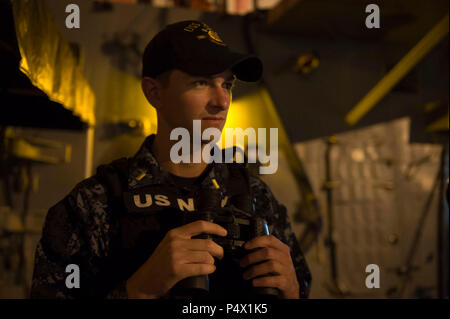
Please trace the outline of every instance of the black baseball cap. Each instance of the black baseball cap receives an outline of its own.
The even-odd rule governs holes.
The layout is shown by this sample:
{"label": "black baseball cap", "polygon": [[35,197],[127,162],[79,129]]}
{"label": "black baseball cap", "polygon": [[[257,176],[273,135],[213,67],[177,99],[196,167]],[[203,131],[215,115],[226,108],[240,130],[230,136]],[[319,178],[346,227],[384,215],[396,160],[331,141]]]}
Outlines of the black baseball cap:
{"label": "black baseball cap", "polygon": [[143,56],[143,62],[142,77],[146,76],[154,78],[163,73],[172,69],[178,69],[191,75],[196,76],[209,76],[223,72],[228,69],[240,80],[248,82],[256,82],[261,78],[263,69],[262,63],[260,59],[254,55],[237,53],[230,50],[227,45],[211,27],[201,21],[187,20],[168,25],[153,38],[146,46]]}

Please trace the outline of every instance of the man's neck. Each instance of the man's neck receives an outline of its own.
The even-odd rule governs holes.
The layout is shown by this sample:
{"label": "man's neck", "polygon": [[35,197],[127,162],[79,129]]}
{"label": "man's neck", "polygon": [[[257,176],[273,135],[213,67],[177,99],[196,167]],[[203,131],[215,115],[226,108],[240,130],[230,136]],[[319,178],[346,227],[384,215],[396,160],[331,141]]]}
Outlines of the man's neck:
{"label": "man's neck", "polygon": [[156,134],[152,146],[151,151],[158,163],[161,168],[169,172],[174,175],[184,177],[196,177],[200,175],[206,168],[209,164],[202,161],[199,163],[193,163],[191,160],[191,163],[174,163],[170,158],[170,150],[173,145],[177,141],[171,141],[168,136],[166,137],[161,134]]}

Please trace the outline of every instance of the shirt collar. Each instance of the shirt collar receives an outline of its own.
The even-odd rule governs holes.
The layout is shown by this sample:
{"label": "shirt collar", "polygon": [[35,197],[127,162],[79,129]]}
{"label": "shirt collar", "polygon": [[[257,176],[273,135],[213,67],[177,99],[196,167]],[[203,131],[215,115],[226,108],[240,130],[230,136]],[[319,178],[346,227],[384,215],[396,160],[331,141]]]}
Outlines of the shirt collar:
{"label": "shirt collar", "polygon": [[[152,134],[147,137],[136,154],[131,159],[129,167],[128,184],[129,189],[134,189],[150,185],[172,185],[178,187],[170,176],[169,172],[161,168],[151,151],[151,148],[156,134]],[[201,181],[201,186],[214,187],[213,178],[220,187],[223,188],[222,177],[221,179],[222,174],[220,173],[224,164],[217,163],[213,163],[213,166],[208,175]]]}

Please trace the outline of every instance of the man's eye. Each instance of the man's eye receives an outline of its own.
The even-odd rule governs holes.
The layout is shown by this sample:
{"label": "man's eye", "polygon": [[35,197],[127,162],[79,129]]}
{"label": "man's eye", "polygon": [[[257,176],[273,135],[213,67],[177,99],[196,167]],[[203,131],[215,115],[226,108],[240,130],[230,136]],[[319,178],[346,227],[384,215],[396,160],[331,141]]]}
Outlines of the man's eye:
{"label": "man's eye", "polygon": [[199,81],[195,81],[194,83],[196,86],[200,86],[207,85],[208,83],[207,81],[203,80],[197,80]]}

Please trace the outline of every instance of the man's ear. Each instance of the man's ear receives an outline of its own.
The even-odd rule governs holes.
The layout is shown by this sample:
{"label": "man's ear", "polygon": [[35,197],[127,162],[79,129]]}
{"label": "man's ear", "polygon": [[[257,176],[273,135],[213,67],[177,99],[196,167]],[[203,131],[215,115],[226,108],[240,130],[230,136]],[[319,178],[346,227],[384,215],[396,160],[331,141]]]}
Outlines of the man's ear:
{"label": "man's ear", "polygon": [[157,109],[161,108],[161,90],[162,86],[161,85],[157,80],[149,77],[144,77],[141,82],[141,86],[144,94],[151,105]]}

